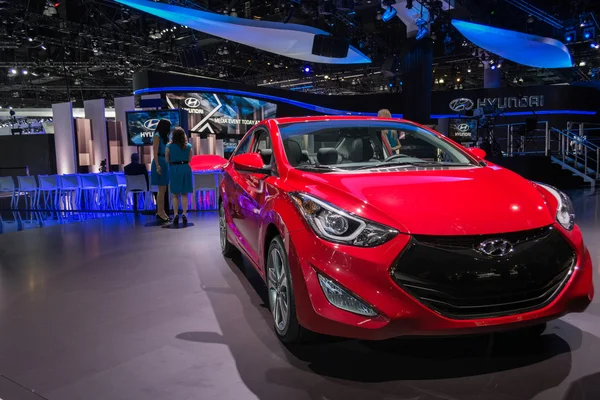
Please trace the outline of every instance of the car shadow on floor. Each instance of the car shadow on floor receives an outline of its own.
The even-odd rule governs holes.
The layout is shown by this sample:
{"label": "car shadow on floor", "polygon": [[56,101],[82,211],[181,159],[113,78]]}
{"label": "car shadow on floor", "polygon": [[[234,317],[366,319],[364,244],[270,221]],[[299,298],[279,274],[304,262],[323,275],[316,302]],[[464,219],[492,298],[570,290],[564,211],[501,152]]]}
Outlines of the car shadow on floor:
{"label": "car shadow on floor", "polygon": [[[273,332],[265,285],[262,279],[249,263],[239,257],[226,262],[230,270],[222,273],[230,288],[225,290],[207,287],[205,289],[221,328],[222,334],[211,332],[188,332],[177,335],[179,339],[195,342],[224,344],[228,346],[235,360],[240,376],[248,388],[260,399],[278,399],[286,397],[335,400],[412,398],[427,399],[528,399],[559,384],[568,376],[571,366],[571,351],[581,343],[581,330],[559,320],[539,338],[532,341],[519,341],[515,336],[502,334],[446,338],[398,339],[373,342],[319,336],[309,343],[297,345],[283,345]],[[243,317],[232,320],[228,313],[228,305],[222,299],[222,295],[233,296],[243,307]],[[553,333],[553,328],[569,332],[571,346],[559,336]],[[299,391],[303,392],[305,397],[292,397]]]}

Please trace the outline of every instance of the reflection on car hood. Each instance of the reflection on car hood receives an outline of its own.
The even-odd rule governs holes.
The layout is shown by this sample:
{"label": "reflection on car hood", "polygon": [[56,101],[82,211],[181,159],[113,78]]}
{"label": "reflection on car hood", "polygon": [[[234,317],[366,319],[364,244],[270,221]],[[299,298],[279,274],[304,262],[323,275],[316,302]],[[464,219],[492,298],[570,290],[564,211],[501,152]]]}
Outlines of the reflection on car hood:
{"label": "reflection on car hood", "polygon": [[348,174],[293,171],[288,182],[298,190],[310,193],[355,214],[387,225],[408,233],[436,235],[461,235],[488,234],[526,230],[550,225],[555,220],[547,208],[543,197],[529,181],[508,170],[495,166],[462,168],[443,170]]}

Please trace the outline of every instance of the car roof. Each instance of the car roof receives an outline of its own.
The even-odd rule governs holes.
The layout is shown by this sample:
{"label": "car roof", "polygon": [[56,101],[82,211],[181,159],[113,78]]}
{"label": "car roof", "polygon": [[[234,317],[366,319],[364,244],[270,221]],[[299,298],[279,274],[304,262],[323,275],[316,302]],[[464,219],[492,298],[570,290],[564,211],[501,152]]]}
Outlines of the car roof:
{"label": "car roof", "polygon": [[313,116],[293,117],[273,118],[272,120],[279,125],[280,124],[284,124],[304,122],[312,122],[335,121],[351,120],[374,121],[389,121],[411,123],[413,122],[406,120],[402,119],[388,118],[383,118],[371,116],[342,115],[322,115],[320,116]]}

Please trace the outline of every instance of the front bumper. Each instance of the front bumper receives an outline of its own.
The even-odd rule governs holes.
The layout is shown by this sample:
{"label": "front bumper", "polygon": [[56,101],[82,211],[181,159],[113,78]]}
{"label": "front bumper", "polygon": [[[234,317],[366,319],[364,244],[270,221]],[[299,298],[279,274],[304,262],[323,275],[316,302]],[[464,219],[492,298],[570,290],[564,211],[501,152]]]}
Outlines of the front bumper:
{"label": "front bumper", "polygon": [[[292,273],[298,321],[312,331],[330,335],[375,340],[403,336],[460,335],[513,329],[557,318],[567,313],[584,311],[593,298],[592,272],[593,268],[589,253],[583,244],[578,228],[570,232],[565,232],[559,227],[554,227],[560,230],[576,255],[576,264],[568,280],[557,295],[549,302],[540,308],[524,312],[496,317],[477,317],[465,319],[451,318],[433,310],[402,289],[391,277],[391,269],[401,252],[411,242],[411,235],[399,235],[388,243],[374,248],[360,248],[329,243],[318,238],[309,230],[290,231],[289,256],[290,266]],[[339,284],[373,307],[379,314],[375,317],[366,317],[342,310],[329,303],[320,286],[318,274],[323,274]]]}

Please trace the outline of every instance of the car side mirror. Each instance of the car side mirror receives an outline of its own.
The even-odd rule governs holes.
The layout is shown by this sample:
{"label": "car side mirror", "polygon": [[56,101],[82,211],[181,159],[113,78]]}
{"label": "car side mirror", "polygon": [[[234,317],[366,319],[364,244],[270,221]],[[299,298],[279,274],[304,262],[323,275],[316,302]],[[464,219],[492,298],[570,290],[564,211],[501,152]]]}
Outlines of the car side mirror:
{"label": "car side mirror", "polygon": [[233,168],[239,171],[255,173],[264,174],[270,174],[271,170],[269,167],[264,165],[262,157],[259,153],[247,153],[243,154],[237,155],[232,158]]}
{"label": "car side mirror", "polygon": [[486,156],[486,152],[480,148],[477,148],[473,147],[467,149],[471,155],[472,155],[479,160],[484,160]]}

